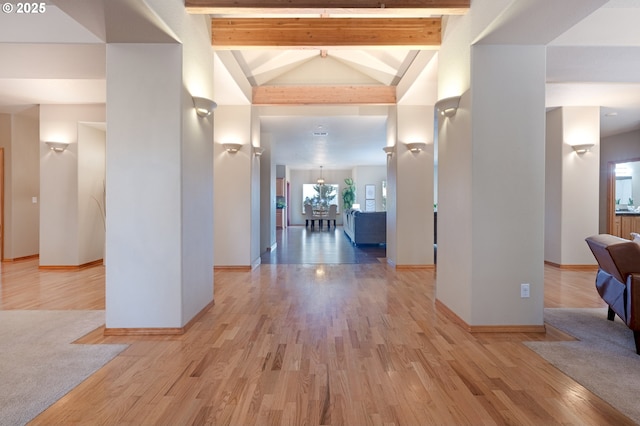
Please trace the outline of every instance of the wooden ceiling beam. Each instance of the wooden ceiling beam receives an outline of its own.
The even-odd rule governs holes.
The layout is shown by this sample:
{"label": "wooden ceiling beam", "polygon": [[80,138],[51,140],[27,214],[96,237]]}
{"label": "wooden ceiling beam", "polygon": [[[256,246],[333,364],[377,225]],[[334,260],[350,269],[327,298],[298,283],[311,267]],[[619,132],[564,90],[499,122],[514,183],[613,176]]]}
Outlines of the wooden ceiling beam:
{"label": "wooden ceiling beam", "polygon": [[222,18],[212,18],[212,45],[214,49],[226,49],[277,48],[281,49],[326,48],[358,48],[397,47],[413,49],[437,49],[441,43],[441,18],[236,18],[232,19]]}
{"label": "wooden ceiling beam", "polygon": [[195,14],[226,15],[231,14],[250,14],[254,15],[273,14],[317,14],[327,13],[331,15],[348,13],[369,14],[373,13],[396,14],[405,14],[409,13],[413,16],[422,16],[455,15],[464,14],[470,9],[470,0],[384,0],[380,1],[362,0],[297,0],[293,2],[289,0],[186,0],[185,5],[187,12]]}
{"label": "wooden ceiling beam", "polygon": [[313,105],[396,105],[396,87],[369,85],[364,86],[346,85],[338,86],[261,86],[253,88],[252,104],[258,106],[290,106]]}

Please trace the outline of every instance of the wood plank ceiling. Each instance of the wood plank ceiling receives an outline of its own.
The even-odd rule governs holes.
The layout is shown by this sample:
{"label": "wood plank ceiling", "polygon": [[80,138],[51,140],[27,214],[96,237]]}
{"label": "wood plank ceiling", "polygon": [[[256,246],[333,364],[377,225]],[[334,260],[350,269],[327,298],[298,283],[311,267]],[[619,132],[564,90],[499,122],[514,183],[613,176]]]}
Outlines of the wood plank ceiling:
{"label": "wood plank ceiling", "polygon": [[285,49],[308,48],[336,48],[353,47],[362,48],[397,47],[420,49],[429,49],[438,47],[441,42],[441,18],[237,18],[233,19],[221,18],[212,18],[212,44],[215,49],[227,49],[276,48]]}
{"label": "wood plank ceiling", "polygon": [[[420,50],[440,48],[441,39],[442,15],[455,15],[467,13],[471,0],[388,0],[384,3],[368,0],[239,0],[185,0],[185,7],[190,14],[211,14],[212,46],[217,50],[278,49],[318,49],[322,52],[335,48],[376,49],[397,49]],[[345,88],[341,87],[337,97],[335,86],[282,86],[254,87],[252,104],[257,105],[367,104],[392,104],[396,102],[395,87],[364,85]]]}

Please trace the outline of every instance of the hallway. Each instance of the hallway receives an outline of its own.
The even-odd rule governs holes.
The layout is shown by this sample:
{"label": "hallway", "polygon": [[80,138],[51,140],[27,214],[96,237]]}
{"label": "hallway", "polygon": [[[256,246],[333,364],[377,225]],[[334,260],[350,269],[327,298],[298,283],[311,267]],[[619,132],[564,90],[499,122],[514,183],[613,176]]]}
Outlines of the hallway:
{"label": "hallway", "polygon": [[382,245],[366,245],[354,246],[344,232],[342,226],[334,227],[316,227],[290,226],[284,229],[276,229],[277,248],[272,252],[266,252],[261,257],[262,264],[351,264],[386,263],[386,247]]}

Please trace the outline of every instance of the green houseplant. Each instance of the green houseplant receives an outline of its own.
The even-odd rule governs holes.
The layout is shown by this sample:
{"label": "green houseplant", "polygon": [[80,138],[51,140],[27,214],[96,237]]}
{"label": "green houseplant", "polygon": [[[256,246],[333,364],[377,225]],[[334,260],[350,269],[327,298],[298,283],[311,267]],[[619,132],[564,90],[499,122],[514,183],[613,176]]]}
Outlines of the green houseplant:
{"label": "green houseplant", "polygon": [[356,188],[353,179],[347,177],[345,180],[346,187],[342,190],[343,205],[345,210],[351,209],[355,200],[355,195]]}

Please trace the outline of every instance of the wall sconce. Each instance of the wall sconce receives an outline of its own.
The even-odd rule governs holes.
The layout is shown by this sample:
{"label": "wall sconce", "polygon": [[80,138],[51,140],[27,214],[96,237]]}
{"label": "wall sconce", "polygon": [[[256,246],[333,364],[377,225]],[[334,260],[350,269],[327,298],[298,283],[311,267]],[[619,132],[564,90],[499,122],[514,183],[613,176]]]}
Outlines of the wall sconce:
{"label": "wall sconce", "polygon": [[242,147],[242,144],[236,143],[224,143],[223,146],[228,153],[234,154],[238,152]]}
{"label": "wall sconce", "polygon": [[382,148],[383,150],[386,154],[388,159],[392,157],[394,152],[395,152],[395,146],[386,146]]}
{"label": "wall sconce", "polygon": [[573,150],[578,154],[583,154],[589,151],[595,144],[580,144],[578,145],[572,145]]}
{"label": "wall sconce", "polygon": [[200,97],[193,97],[194,107],[198,116],[203,117],[207,117],[211,115],[213,111],[218,105],[212,100],[206,98]]}
{"label": "wall sconce", "polygon": [[414,153],[417,153],[421,151],[426,149],[427,145],[427,143],[421,142],[416,142],[414,143],[407,143],[406,145],[409,150]]}
{"label": "wall sconce", "polygon": [[261,156],[264,151],[264,148],[260,147],[253,146],[253,152],[255,156]]}
{"label": "wall sconce", "polygon": [[455,115],[457,111],[460,99],[460,96],[445,98],[436,102],[435,108],[439,111],[440,115],[447,117],[451,117]]}
{"label": "wall sconce", "polygon": [[53,151],[59,153],[65,151],[69,144],[68,143],[58,142],[52,142],[46,141],[47,146]]}

